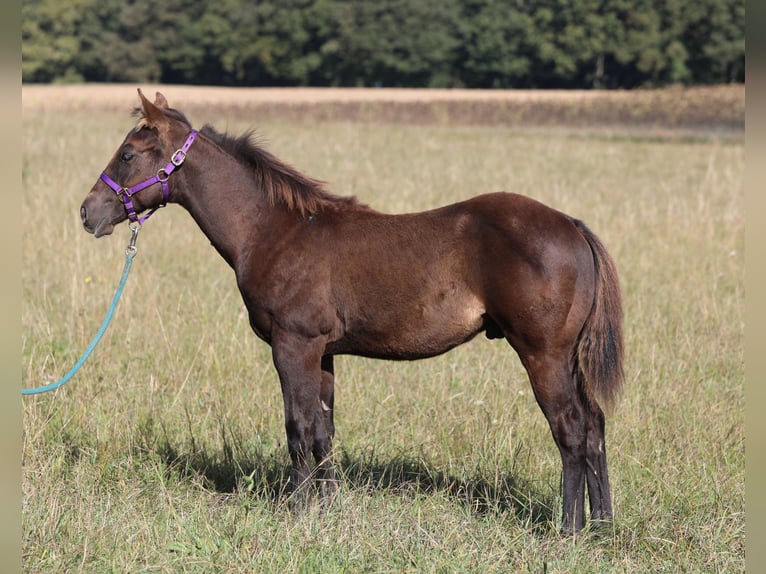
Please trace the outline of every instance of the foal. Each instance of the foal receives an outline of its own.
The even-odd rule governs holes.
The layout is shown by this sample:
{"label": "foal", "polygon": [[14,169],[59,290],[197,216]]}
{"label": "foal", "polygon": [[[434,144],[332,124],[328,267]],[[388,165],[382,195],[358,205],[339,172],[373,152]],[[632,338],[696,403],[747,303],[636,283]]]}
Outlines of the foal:
{"label": "foal", "polygon": [[585,525],[584,500],[587,485],[592,520],[605,521],[613,517],[604,437],[605,419],[599,401],[610,405],[623,383],[623,359],[621,295],[614,263],[601,242],[583,223],[525,196],[497,192],[421,213],[391,216],[326,191],[322,183],[302,174],[253,143],[248,136],[233,138],[205,125],[199,132],[158,93],[153,104],[140,92],[139,124],[131,130],[80,207],[84,229],[98,237],[109,234],[121,221],[143,222],[146,212],[171,202],[183,206],[234,271],[255,334],[270,345],[282,388],[288,446],[292,462],[290,480],[296,500],[304,503],[309,493],[312,455],[325,499],[338,487],[330,451],[334,430],[334,355],[350,354],[383,359],[410,360],[436,356],[483,333],[489,338],[503,338],[517,351],[561,455],[563,471],[562,530],[577,531]]}

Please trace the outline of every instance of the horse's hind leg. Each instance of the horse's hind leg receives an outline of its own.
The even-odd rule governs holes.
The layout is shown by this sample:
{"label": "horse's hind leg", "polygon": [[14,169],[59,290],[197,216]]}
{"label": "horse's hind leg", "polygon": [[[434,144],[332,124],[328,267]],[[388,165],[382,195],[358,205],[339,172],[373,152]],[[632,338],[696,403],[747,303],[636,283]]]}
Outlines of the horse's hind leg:
{"label": "horse's hind leg", "polygon": [[557,357],[549,353],[528,353],[520,356],[529,376],[535,396],[548,422],[555,442],[559,450],[562,462],[563,474],[562,532],[572,532],[582,529],[585,522],[584,503],[586,472],[587,434],[587,422],[588,414],[580,393],[577,388],[572,373],[571,360],[565,356]]}
{"label": "horse's hind leg", "polygon": [[607,522],[611,519],[613,515],[607,464],[605,441],[605,419],[603,411],[595,402],[586,403],[587,411],[587,448],[586,452],[587,470],[587,484],[592,520],[596,521]]}
{"label": "horse's hind leg", "polygon": [[320,393],[320,403],[324,432],[315,434],[313,449],[313,453],[317,465],[320,484],[320,495],[323,503],[331,502],[338,489],[338,485],[332,460],[332,442],[335,430],[333,417],[334,409],[334,367],[333,356],[323,356],[321,363],[322,375]]}

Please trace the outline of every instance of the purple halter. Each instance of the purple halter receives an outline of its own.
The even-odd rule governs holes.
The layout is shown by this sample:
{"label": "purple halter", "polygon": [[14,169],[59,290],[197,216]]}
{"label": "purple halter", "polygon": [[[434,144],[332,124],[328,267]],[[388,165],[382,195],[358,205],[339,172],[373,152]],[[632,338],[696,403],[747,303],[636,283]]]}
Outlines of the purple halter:
{"label": "purple halter", "polygon": [[[195,140],[198,133],[198,130],[192,130],[181,148],[175,151],[166,167],[159,170],[156,175],[144,181],[130,187],[122,187],[109,177],[104,171],[99,178],[110,187],[117,195],[125,206],[130,221],[142,225],[157,209],[166,206],[169,196],[168,178],[175,169],[183,164],[189,149]],[[161,183],[163,200],[159,206],[151,210],[141,218],[137,216],[132,200],[132,196],[156,183]]]}

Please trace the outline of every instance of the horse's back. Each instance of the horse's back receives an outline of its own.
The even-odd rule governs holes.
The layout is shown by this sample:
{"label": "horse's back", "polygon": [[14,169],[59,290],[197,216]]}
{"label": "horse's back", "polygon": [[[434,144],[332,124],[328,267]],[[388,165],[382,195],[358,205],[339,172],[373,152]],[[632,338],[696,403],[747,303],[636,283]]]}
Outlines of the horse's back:
{"label": "horse's back", "polygon": [[485,231],[498,229],[507,240],[512,240],[518,243],[517,247],[525,250],[528,243],[544,240],[548,243],[559,241],[568,242],[581,237],[571,217],[532,198],[520,194],[505,192],[497,192],[478,196],[454,205],[458,209],[471,214],[476,228]]}

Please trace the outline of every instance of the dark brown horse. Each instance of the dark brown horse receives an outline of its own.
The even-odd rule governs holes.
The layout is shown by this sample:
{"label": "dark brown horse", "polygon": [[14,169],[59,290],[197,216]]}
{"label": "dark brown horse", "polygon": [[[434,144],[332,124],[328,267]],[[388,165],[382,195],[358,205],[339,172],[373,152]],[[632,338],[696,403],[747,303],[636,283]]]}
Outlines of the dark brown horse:
{"label": "dark brown horse", "polygon": [[615,266],[602,244],[583,223],[524,196],[506,193],[487,194],[420,214],[389,215],[327,192],[320,181],[309,178],[257,146],[249,135],[233,138],[206,126],[199,132],[158,93],[153,104],[140,92],[139,124],[131,130],[82,204],[81,215],[85,229],[97,237],[110,234],[116,224],[168,202],[183,205],[234,271],[255,334],[270,345],[283,392],[287,440],[292,463],[290,484],[300,505],[309,497],[312,454],[323,500],[338,488],[332,461],[335,354],[351,354],[383,359],[410,360],[436,356],[483,333],[490,339],[505,338],[519,355],[561,455],[563,467],[563,531],[583,529],[586,483],[593,521],[611,520],[612,508],[605,445],[605,418],[598,400],[609,406],[622,385],[621,298]]}

